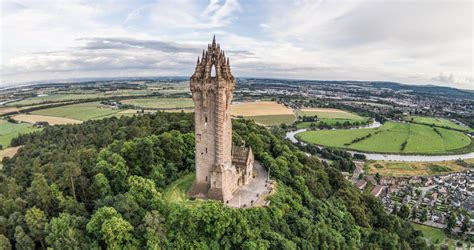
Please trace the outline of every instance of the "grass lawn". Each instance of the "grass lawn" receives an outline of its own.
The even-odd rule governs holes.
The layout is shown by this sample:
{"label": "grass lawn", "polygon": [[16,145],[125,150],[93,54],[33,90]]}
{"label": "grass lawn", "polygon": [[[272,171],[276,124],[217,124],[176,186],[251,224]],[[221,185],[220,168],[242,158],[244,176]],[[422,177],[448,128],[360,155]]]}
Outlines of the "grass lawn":
{"label": "grass lawn", "polygon": [[68,118],[83,121],[94,119],[100,119],[113,116],[122,110],[114,110],[106,107],[102,107],[99,102],[90,102],[88,103],[84,103],[69,105],[58,107],[46,109],[39,110],[31,112],[32,114],[39,115],[52,116]]}
{"label": "grass lawn", "polygon": [[167,202],[171,202],[175,203],[189,201],[188,196],[187,198],[187,193],[193,182],[195,178],[195,174],[193,173],[189,173],[169,185],[163,192],[163,199],[167,201]]}
{"label": "grass lawn", "polygon": [[165,109],[186,108],[190,108],[195,107],[191,98],[161,98],[155,97],[157,98],[145,98],[135,99],[123,100],[122,103],[124,104],[128,104],[133,105],[144,108],[160,108]]}
{"label": "grass lawn", "polygon": [[415,116],[407,116],[404,120],[411,121],[418,123],[421,123],[429,125],[433,125],[443,127],[451,128],[461,130],[469,131],[473,131],[474,129],[471,129],[465,126],[457,124],[449,119],[436,117]]}
{"label": "grass lawn", "polygon": [[33,132],[37,130],[39,130],[31,125],[33,124],[24,123],[14,124],[16,123],[11,123],[5,120],[0,120],[0,145],[2,145],[4,149],[5,148],[9,147],[10,143],[12,139],[20,134],[23,134]]}
{"label": "grass lawn", "polygon": [[260,124],[270,126],[283,124],[281,123],[289,124],[293,123],[296,117],[292,114],[288,115],[273,115],[253,116],[248,116],[244,118],[249,119],[251,119]]}
{"label": "grass lawn", "polygon": [[368,166],[368,174],[374,174],[378,173],[383,176],[413,176],[428,175],[443,174],[451,172],[459,172],[465,170],[465,168],[457,164],[455,160],[450,161],[432,162],[412,162],[390,161],[371,161],[367,164]]}
{"label": "grass lawn", "polygon": [[[336,147],[369,152],[392,153],[408,153],[415,154],[419,153],[432,154],[443,154],[451,151],[455,151],[468,146],[471,144],[471,139],[461,132],[441,128],[437,128],[438,134],[432,127],[418,124],[391,122],[387,122],[382,126],[374,129],[334,130],[326,130],[308,131],[297,134],[297,137],[306,142],[325,146]],[[402,149],[402,143],[407,142],[403,151]],[[360,139],[359,141],[353,142],[354,139]]]}

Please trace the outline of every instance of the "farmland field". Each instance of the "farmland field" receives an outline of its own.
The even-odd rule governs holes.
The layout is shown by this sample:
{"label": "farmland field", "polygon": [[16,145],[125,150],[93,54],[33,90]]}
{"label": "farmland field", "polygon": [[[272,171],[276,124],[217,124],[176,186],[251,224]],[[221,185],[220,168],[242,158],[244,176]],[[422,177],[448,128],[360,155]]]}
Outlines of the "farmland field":
{"label": "farmland field", "polygon": [[17,146],[15,147],[11,147],[1,150],[0,151],[0,160],[1,162],[4,157],[12,157],[17,153],[21,146]]}
{"label": "farmland field", "polygon": [[8,106],[23,105],[28,105],[37,104],[45,102],[58,102],[70,100],[76,100],[94,98],[102,97],[105,95],[101,94],[53,94],[51,95],[43,96],[31,97],[20,101],[9,103]]}
{"label": "farmland field", "polygon": [[405,120],[430,125],[434,124],[432,125],[443,127],[451,128],[455,129],[468,131],[473,129],[471,129],[465,126],[457,124],[449,119],[436,117],[413,116],[412,116],[409,116],[405,118]]}
{"label": "farmland field", "polygon": [[35,131],[38,129],[32,126],[32,124],[22,123],[17,124],[8,122],[8,121],[0,119],[0,145],[2,145],[4,149],[5,148],[9,146],[12,138],[13,138],[19,135],[19,134],[23,134]]}
{"label": "farmland field", "polygon": [[231,114],[235,116],[245,116],[243,117],[252,116],[279,115],[294,115],[293,110],[283,105],[276,102],[266,101],[262,101],[260,102],[252,102],[236,103],[231,106]]}
{"label": "farmland field", "polygon": [[4,106],[0,107],[0,115],[11,112],[15,112],[19,110],[18,108],[12,107],[2,107]]}
{"label": "farmland field", "polygon": [[191,108],[194,106],[193,102],[191,98],[160,98],[156,97],[158,98],[145,98],[135,99],[123,100],[122,103],[124,104],[128,104],[144,108],[170,109],[183,108]]}
{"label": "farmland field", "polygon": [[336,147],[369,152],[392,153],[413,153],[440,154],[444,153],[468,146],[471,142],[470,138],[461,132],[440,128],[435,129],[424,125],[407,123],[387,122],[382,126],[374,129],[362,129],[350,130],[346,129],[340,130],[326,130],[308,131],[297,134],[298,138],[306,142],[325,146]]}
{"label": "farmland field", "polygon": [[457,164],[455,160],[450,161],[434,162],[412,162],[390,161],[369,161],[368,166],[368,174],[374,174],[378,173],[383,176],[416,176],[425,175],[446,174],[446,173],[463,171],[465,168]]}
{"label": "farmland field", "polygon": [[362,117],[356,114],[351,113],[343,110],[328,108],[306,108],[297,111],[298,116],[317,116],[320,121],[315,122],[300,122],[296,124],[297,128],[309,128],[311,125],[313,123],[317,126],[321,122],[325,123],[332,126],[336,125],[337,123],[342,124],[345,122],[352,124],[356,122],[367,122],[369,118]]}
{"label": "farmland field", "polygon": [[295,116],[292,109],[288,108],[285,106],[276,102],[266,101],[260,102],[254,102],[240,103],[231,105],[231,114],[235,116],[242,116],[247,119],[253,119],[257,123],[264,125],[278,125],[283,123],[288,124],[294,122]]}
{"label": "farmland field", "polygon": [[21,115],[16,115],[12,117],[14,119],[18,121],[35,124],[34,123],[38,122],[48,122],[49,125],[73,124],[81,123],[83,121],[68,118],[49,116],[37,115],[23,114],[19,114]]}
{"label": "farmland field", "polygon": [[99,102],[88,102],[90,103],[85,103],[69,105],[52,108],[39,110],[31,112],[32,114],[39,115],[61,117],[68,118],[77,120],[84,121],[92,119],[100,119],[113,116],[121,110],[114,110],[106,107],[101,106]]}
{"label": "farmland field", "polygon": [[301,116],[313,116],[317,115],[319,119],[323,118],[342,119],[359,120],[363,120],[367,119],[355,114],[351,113],[343,110],[330,108],[305,108],[298,111],[298,115]]}
{"label": "farmland field", "polygon": [[257,123],[264,125],[272,126],[273,125],[279,125],[283,123],[285,124],[289,124],[293,123],[295,119],[295,115],[264,115],[260,116],[248,116],[244,118],[248,119],[252,119]]}

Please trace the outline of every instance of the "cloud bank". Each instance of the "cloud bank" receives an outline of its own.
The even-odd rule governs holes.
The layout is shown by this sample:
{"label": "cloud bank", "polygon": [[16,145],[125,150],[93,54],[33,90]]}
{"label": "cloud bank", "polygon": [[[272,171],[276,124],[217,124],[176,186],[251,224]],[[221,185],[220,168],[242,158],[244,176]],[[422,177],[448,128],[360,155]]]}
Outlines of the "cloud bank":
{"label": "cloud bank", "polygon": [[281,77],[307,79],[360,80],[374,80],[395,81],[413,84],[433,84],[470,89],[474,89],[473,62],[473,3],[469,1],[429,1],[425,0],[365,1],[267,1],[211,0],[207,2],[187,0],[152,0],[123,1],[117,0],[89,1],[72,0],[67,2],[56,0],[35,1],[21,0],[2,0],[1,84],[54,79],[85,77],[188,75],[192,73],[196,59],[214,33],[229,57],[235,76]]}

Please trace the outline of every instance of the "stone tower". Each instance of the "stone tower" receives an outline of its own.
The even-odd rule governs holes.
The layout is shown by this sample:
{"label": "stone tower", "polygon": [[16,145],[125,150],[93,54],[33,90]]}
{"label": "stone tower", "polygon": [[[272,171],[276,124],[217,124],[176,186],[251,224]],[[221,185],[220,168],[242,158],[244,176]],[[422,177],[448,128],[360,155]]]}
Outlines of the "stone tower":
{"label": "stone tower", "polygon": [[230,112],[230,106],[236,82],[231,72],[229,60],[216,42],[214,37],[212,44],[208,45],[207,51],[203,51],[202,58],[198,57],[195,71],[190,80],[190,87],[195,107],[195,137],[196,153],[195,157],[196,175],[196,179],[189,193],[192,197],[207,198],[221,200],[225,202],[232,198],[232,193],[239,186],[236,180],[237,170],[232,164],[232,128]]}

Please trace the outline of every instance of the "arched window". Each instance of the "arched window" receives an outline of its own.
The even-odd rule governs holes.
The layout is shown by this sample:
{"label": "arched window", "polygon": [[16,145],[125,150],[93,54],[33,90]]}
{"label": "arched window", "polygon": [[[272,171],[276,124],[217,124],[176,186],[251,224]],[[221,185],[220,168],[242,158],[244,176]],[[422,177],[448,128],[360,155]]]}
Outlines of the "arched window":
{"label": "arched window", "polygon": [[213,64],[211,67],[211,77],[216,77],[216,66]]}

